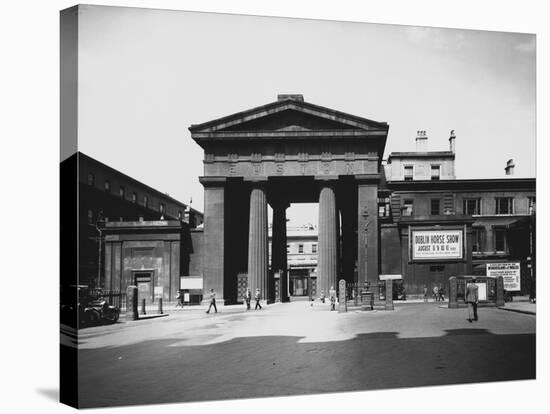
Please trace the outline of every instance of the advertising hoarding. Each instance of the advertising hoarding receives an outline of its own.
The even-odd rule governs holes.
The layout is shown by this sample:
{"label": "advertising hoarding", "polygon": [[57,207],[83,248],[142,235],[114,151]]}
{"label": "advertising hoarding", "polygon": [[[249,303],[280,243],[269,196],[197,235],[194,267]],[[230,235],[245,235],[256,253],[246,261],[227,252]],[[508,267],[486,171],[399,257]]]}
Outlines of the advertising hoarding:
{"label": "advertising hoarding", "polygon": [[463,259],[463,230],[413,230],[411,240],[412,260],[434,260],[459,259]]}
{"label": "advertising hoarding", "polygon": [[504,289],[507,291],[520,291],[521,289],[520,262],[514,262],[512,263],[487,263],[487,276],[491,277],[495,277],[502,276],[504,284]]}

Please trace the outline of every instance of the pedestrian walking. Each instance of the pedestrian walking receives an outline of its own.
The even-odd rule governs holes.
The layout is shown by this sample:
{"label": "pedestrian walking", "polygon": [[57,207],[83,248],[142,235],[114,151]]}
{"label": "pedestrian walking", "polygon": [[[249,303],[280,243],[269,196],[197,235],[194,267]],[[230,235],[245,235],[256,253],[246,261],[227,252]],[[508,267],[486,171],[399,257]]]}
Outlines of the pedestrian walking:
{"label": "pedestrian walking", "polygon": [[440,284],[439,287],[439,299],[440,301],[444,301],[445,299],[445,295],[444,288],[442,284]]}
{"label": "pedestrian walking", "polygon": [[428,302],[428,289],[426,284],[424,287],[424,302]]}
{"label": "pedestrian walking", "polygon": [[323,290],[321,290],[320,295],[320,300],[324,305],[325,301],[325,295]]}
{"label": "pedestrian walking", "polygon": [[466,289],[465,301],[467,301],[469,314],[468,315],[468,320],[471,324],[472,321],[478,321],[477,307],[478,303],[478,287],[476,283],[476,279],[474,277],[471,282],[467,284]]}
{"label": "pedestrian walking", "polygon": [[336,296],[336,292],[333,286],[332,285],[329,291],[330,305],[330,309],[331,311],[335,310]]}
{"label": "pedestrian walking", "polygon": [[255,310],[259,309],[258,308],[262,309],[262,307],[260,303],[261,297],[260,289],[258,288],[257,287],[255,294],[255,299],[256,303],[255,306]]}
{"label": "pedestrian walking", "polygon": [[246,292],[244,297],[246,305],[246,310],[250,310],[251,309],[250,305],[251,301],[251,293],[249,287],[248,289],[247,287]]}
{"label": "pedestrian walking", "polygon": [[214,289],[210,289],[210,302],[208,310],[206,312],[208,315],[213,305],[215,312],[216,313],[217,313],[216,300],[216,294],[214,291]]}
{"label": "pedestrian walking", "polygon": [[176,299],[177,299],[176,308],[179,306],[181,306],[183,309],[183,295],[181,291],[182,290],[178,290],[177,296]]}
{"label": "pedestrian walking", "polygon": [[439,301],[439,289],[437,285],[435,287],[434,285],[432,292],[434,297],[434,301]]}

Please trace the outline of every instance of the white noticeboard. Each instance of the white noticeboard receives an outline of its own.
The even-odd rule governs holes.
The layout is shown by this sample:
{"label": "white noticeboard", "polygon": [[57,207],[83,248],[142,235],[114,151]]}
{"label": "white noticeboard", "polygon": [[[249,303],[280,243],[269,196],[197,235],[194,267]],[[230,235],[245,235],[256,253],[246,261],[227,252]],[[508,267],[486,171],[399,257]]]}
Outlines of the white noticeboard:
{"label": "white noticeboard", "polygon": [[497,277],[502,276],[504,284],[504,289],[507,291],[520,291],[521,289],[520,262],[514,262],[512,263],[487,263],[487,276],[492,277]]}
{"label": "white noticeboard", "polygon": [[202,276],[180,276],[180,289],[198,290],[202,290],[203,288],[203,280]]}
{"label": "white noticeboard", "polygon": [[478,287],[478,300],[481,301],[486,301],[487,299],[487,285],[485,282],[481,282],[479,283],[475,283]]}
{"label": "white noticeboard", "polygon": [[155,286],[154,289],[154,296],[157,297],[162,297],[163,295],[163,287],[161,286]]}
{"label": "white noticeboard", "polygon": [[414,260],[452,259],[463,259],[463,230],[413,230],[411,236],[412,258]]}

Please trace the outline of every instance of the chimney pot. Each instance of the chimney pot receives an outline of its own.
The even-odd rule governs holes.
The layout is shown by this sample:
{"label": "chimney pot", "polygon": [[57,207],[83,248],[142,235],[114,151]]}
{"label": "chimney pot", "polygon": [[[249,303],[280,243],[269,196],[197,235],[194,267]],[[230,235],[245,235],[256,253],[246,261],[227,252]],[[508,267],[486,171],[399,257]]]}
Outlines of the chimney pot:
{"label": "chimney pot", "polygon": [[508,175],[513,175],[514,173],[514,169],[515,165],[513,159],[509,159],[507,162],[505,169],[505,174]]}

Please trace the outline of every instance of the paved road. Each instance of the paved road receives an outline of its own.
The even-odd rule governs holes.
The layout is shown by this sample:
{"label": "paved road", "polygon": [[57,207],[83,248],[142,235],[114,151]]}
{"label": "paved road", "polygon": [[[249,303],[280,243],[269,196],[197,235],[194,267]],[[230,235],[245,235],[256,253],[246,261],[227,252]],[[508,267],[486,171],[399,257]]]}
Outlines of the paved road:
{"label": "paved road", "polygon": [[203,312],[181,312],[165,318],[139,321],[82,330],[79,337],[80,393],[82,407],[293,395],[360,390],[535,378],[535,316],[509,312],[493,308],[480,308],[480,322],[468,323],[466,309],[447,309],[435,303],[399,305],[394,312],[329,312],[325,306],[310,307],[307,302],[273,305],[262,311],[238,312],[228,310],[206,316]]}

